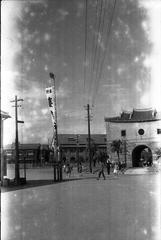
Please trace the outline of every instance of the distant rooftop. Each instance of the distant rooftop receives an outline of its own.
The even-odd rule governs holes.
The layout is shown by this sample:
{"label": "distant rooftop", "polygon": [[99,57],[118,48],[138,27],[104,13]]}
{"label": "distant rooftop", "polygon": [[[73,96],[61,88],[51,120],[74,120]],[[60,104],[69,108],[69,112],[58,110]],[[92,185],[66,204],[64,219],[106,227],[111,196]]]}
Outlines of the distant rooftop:
{"label": "distant rooftop", "polygon": [[105,118],[105,122],[121,122],[119,123],[128,122],[141,122],[156,121],[161,120],[161,113],[156,111],[155,109],[149,108],[147,109],[133,109],[133,111],[123,111],[120,115],[120,116],[108,118]]}
{"label": "distant rooftop", "polygon": [[3,120],[8,118],[12,118],[11,117],[8,113],[1,110],[0,111],[0,116],[2,119]]}
{"label": "distant rooftop", "polygon": [[[58,134],[58,141],[60,145],[67,147],[77,146],[77,140],[80,148],[82,145],[82,147],[87,145],[88,143],[88,135],[86,134]],[[97,145],[101,146],[105,146],[106,142],[106,135],[104,134],[91,134],[91,143],[93,142]],[[39,148],[43,149],[47,149],[48,148],[48,144],[32,143],[26,143],[24,144],[19,144],[19,149],[35,149],[35,150]],[[15,144],[14,143],[5,146],[5,149],[13,149],[15,148]]]}

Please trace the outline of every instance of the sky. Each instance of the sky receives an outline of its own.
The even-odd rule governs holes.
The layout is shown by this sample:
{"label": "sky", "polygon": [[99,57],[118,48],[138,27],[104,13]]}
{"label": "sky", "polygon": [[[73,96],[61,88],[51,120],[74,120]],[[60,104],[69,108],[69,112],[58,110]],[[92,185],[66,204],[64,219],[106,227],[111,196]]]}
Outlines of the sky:
{"label": "sky", "polygon": [[1,56],[2,60],[1,73],[1,109],[9,113],[12,118],[5,121],[4,128],[4,144],[13,143],[15,136],[14,109],[12,101],[16,95],[24,100],[18,111],[20,121],[24,119],[24,124],[19,124],[19,141],[23,143],[48,143],[52,136],[52,122],[44,89],[52,84],[48,73],[53,72],[56,78],[56,88],[58,133],[70,133],[79,134],[88,132],[87,123],[87,103],[91,108],[91,133],[105,133],[104,117],[111,117],[119,115],[123,109],[130,111],[134,108],[147,108],[152,107],[161,111],[161,0],[155,0],[56,0],[32,0],[28,1],[4,0],[1,4]]}

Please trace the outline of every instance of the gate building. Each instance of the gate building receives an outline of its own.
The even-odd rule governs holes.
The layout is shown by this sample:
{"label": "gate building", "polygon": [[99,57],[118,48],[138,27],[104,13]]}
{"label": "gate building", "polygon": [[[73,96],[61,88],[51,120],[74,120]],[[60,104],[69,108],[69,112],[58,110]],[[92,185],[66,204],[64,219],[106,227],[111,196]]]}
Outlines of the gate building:
{"label": "gate building", "polygon": [[[113,161],[119,160],[126,163],[127,167],[139,167],[144,165],[142,164],[152,165],[154,159],[156,155],[156,151],[161,148],[161,113],[155,110],[150,108],[151,109],[133,109],[133,111],[123,111],[118,117],[105,118],[106,129],[107,147],[107,151],[111,157]],[[119,159],[116,153],[116,149],[112,148],[114,140],[116,142],[120,142]]]}

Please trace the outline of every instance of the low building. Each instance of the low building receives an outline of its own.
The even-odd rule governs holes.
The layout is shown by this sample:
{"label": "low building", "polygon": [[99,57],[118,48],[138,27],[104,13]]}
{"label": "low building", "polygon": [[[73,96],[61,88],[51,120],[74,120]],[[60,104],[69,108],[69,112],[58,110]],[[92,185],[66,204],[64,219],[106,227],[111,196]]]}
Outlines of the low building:
{"label": "low building", "polygon": [[[60,147],[62,154],[62,159],[66,159],[70,161],[77,162],[79,156],[79,160],[83,161],[87,161],[88,159],[88,135],[86,134],[59,134],[58,137],[58,143]],[[49,148],[49,144],[44,144],[37,143],[33,144],[19,144],[19,158],[20,164],[24,165],[24,161],[29,166],[35,167],[33,166],[41,166],[54,163],[53,162],[53,156],[50,151]],[[95,135],[91,135],[91,151],[93,155],[96,150],[102,151],[106,151],[106,138],[105,134],[93,134]],[[12,145],[8,145],[4,148],[8,164],[14,164],[15,160],[15,144],[10,144]]]}
{"label": "low building", "polygon": [[[151,165],[155,157],[155,153],[157,149],[161,148],[161,114],[155,110],[151,109],[134,109],[130,112],[124,111],[118,117],[105,118],[106,130],[107,146],[107,150],[113,160],[117,161],[118,157],[116,153],[116,147],[120,147],[119,151],[119,157],[121,161],[126,162],[127,166],[131,167],[136,167],[141,166],[145,163]],[[119,143],[120,141],[120,146],[119,145],[114,148],[113,144]]]}
{"label": "low building", "polygon": [[[76,161],[77,161],[78,156],[81,161],[87,161],[88,159],[88,135],[86,134],[79,134],[81,135],[75,134],[60,134],[58,137],[59,144],[62,150],[62,154],[66,159]],[[91,137],[91,155],[95,155],[93,154],[97,151],[106,151],[106,138],[105,134],[92,134]]]}
{"label": "low building", "polygon": [[4,119],[5,120],[9,118],[11,118],[11,116],[7,113],[1,110],[0,112],[1,124],[1,143],[0,141],[1,149],[1,172],[0,170],[1,177],[1,181],[3,181],[3,178],[6,174],[6,163],[4,155],[3,144],[3,137],[4,125],[3,127],[4,123]]}
{"label": "low building", "polygon": [[[49,155],[49,147],[47,144],[43,144],[36,143],[32,144],[19,144],[19,164],[23,164],[22,165],[26,162],[27,166],[40,166],[46,163],[45,162],[45,161],[49,162],[49,156],[46,155]],[[13,144],[5,146],[4,150],[8,164],[14,164],[15,162],[15,145],[13,142]]]}

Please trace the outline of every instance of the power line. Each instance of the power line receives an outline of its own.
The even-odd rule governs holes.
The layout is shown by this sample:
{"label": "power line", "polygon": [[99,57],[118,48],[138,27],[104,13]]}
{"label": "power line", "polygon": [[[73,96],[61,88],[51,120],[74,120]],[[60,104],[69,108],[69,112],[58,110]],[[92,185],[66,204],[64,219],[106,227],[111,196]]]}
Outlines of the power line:
{"label": "power line", "polygon": [[98,31],[96,32],[97,34],[96,33],[97,37],[96,41],[97,39],[94,51],[93,68],[92,66],[92,68],[91,73],[92,71],[91,79],[93,79],[94,74],[95,70],[96,58],[97,58],[98,46],[98,41],[100,32],[101,24],[101,20],[103,5],[103,0],[101,0],[100,10],[99,14],[98,23]]}
{"label": "power line", "polygon": [[87,56],[87,15],[88,11],[87,13],[87,7],[88,5],[87,0],[85,0],[85,45],[84,60],[84,93],[85,91],[86,76],[86,70]]}
{"label": "power line", "polygon": [[[105,47],[105,50],[101,63],[98,75],[96,77],[96,84],[95,97],[97,94],[99,81],[100,81],[102,75],[102,71],[104,63],[108,48],[108,45],[110,37],[111,29],[114,16],[114,14],[116,6],[116,0],[114,0],[114,3],[111,17],[108,27],[107,31],[107,35]],[[93,98],[94,100],[94,97]]]}
{"label": "power line", "polygon": [[[91,54],[92,52],[91,57],[91,63],[93,62],[94,54],[93,55],[94,51],[94,48],[96,40],[96,34],[95,32],[92,43],[92,47],[91,51],[92,49]],[[96,16],[95,20],[94,29],[95,30],[97,26],[97,22],[98,18],[97,19],[98,14],[99,4],[98,5],[98,0],[97,0],[96,5]],[[92,64],[91,65],[91,72],[90,73],[92,77]]]}
{"label": "power line", "polygon": [[[105,0],[105,3],[103,7],[104,10],[102,14],[102,26],[100,27],[99,34],[100,40],[99,37],[97,41],[97,45],[100,44],[100,46],[102,44],[104,29],[105,20],[106,4],[107,3]],[[98,53],[96,59],[96,67],[95,65],[96,70],[94,71],[93,69],[94,74],[95,72],[94,81],[94,86],[95,88],[95,84],[97,80],[97,76],[99,69],[100,65],[101,53],[101,46],[98,48]]]}
{"label": "power line", "polygon": [[91,58],[91,62],[90,77],[91,75],[89,85],[89,87],[92,80],[93,76],[94,63],[95,61],[96,50],[97,36],[96,32],[97,26],[99,23],[98,19],[99,20],[98,16],[99,12],[99,4],[98,0],[97,0],[96,5],[96,14],[94,28],[94,35],[93,39],[91,53],[92,51]]}
{"label": "power line", "polygon": [[97,76],[96,77],[96,85],[97,83],[95,91],[94,90],[93,95],[92,99],[93,99],[92,103],[94,104],[94,99],[95,101],[94,97],[95,95],[95,99],[97,94],[98,89],[98,85],[101,77],[102,75],[102,71],[105,59],[107,53],[108,45],[110,37],[112,24],[114,17],[115,10],[116,6],[116,0],[114,0],[113,8],[111,17],[110,22],[107,29],[107,37],[106,41],[104,54],[102,59],[99,72]]}

